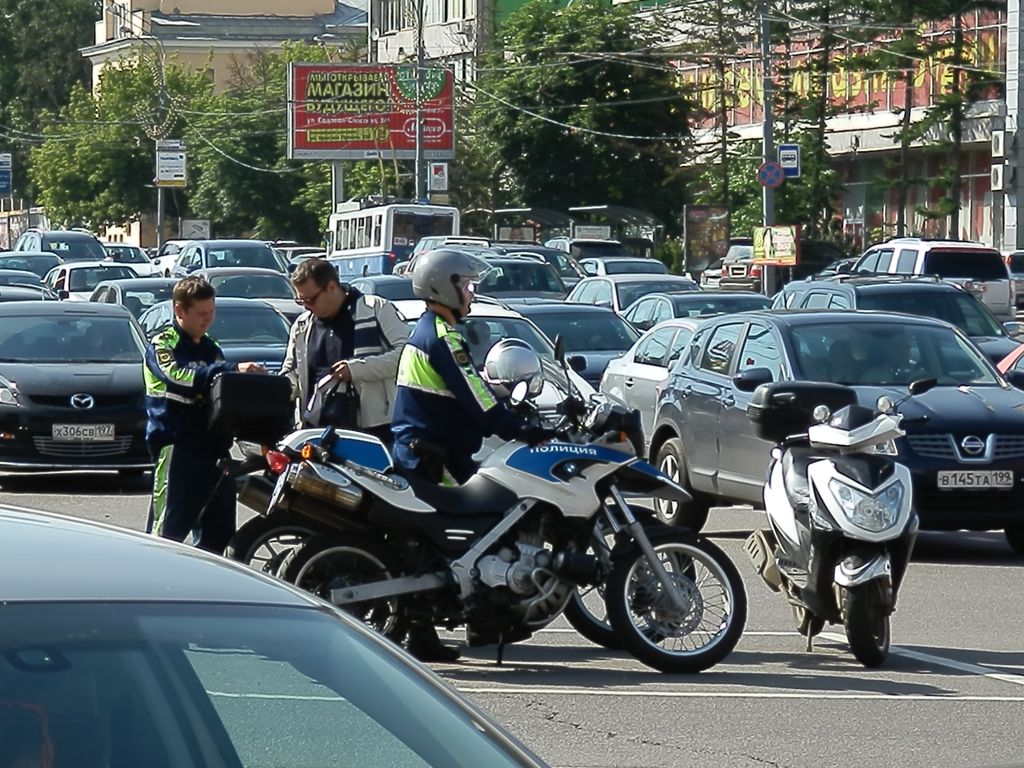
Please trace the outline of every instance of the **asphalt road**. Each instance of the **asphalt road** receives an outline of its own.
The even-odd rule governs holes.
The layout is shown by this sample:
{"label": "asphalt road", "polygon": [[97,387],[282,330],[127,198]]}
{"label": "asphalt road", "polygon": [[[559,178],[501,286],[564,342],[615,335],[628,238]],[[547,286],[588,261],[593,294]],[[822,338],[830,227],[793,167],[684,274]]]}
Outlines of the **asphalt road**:
{"label": "asphalt road", "polygon": [[[668,677],[647,669],[624,654],[592,646],[562,623],[507,651],[503,666],[496,666],[494,648],[468,649],[461,663],[436,667],[442,675],[481,704],[551,764],[571,768],[606,766],[787,766],[1003,766],[1024,760],[1024,618],[1020,609],[1024,587],[1024,558],[1015,557],[998,534],[922,534],[893,622],[894,653],[883,670],[864,670],[847,651],[841,628],[828,627],[811,654],[792,630],[789,607],[756,579],[740,548],[747,532],[761,522],[758,512],[731,508],[714,512],[707,532],[734,558],[746,580],[750,605],[747,629],[737,649],[720,666],[694,677]],[[126,481],[113,475],[45,475],[22,477],[0,475],[0,503],[44,509],[134,528],[143,527],[148,501],[148,480]]]}

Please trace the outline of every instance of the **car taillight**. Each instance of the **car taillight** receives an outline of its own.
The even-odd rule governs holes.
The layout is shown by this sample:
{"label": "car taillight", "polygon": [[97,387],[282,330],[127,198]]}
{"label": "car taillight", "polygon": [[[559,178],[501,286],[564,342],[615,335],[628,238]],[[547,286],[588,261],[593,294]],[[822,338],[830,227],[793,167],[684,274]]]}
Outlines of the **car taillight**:
{"label": "car taillight", "polygon": [[393,252],[388,252],[386,257],[389,262],[394,263],[396,262],[397,258],[397,253]]}
{"label": "car taillight", "polygon": [[748,273],[750,277],[761,277],[763,270],[762,265],[758,264],[754,264],[749,267],[749,273]]}
{"label": "car taillight", "polygon": [[285,471],[290,463],[288,456],[283,453],[276,451],[268,451],[266,455],[267,464],[269,469],[273,474],[278,475]]}

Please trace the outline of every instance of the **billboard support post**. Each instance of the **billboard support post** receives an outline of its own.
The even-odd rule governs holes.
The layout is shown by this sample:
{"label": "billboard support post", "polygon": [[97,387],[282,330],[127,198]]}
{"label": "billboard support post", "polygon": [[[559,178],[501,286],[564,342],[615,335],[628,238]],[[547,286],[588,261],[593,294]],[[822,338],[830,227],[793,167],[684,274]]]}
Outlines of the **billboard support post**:
{"label": "billboard support post", "polygon": [[424,72],[424,34],[423,30],[424,0],[416,0],[416,51],[415,56],[416,64],[415,87],[416,114],[415,137],[415,201],[420,202],[424,196],[423,185],[424,171],[423,154],[423,121],[422,80]]}

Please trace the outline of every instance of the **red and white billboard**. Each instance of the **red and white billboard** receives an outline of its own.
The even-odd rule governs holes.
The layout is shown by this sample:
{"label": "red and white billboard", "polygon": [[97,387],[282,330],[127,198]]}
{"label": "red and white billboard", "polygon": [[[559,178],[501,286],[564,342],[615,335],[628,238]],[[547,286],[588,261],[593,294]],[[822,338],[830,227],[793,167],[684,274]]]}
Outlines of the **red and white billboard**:
{"label": "red and white billboard", "polygon": [[[416,95],[415,66],[388,64],[354,65],[318,63],[291,63],[289,69],[288,92],[288,158],[325,160],[385,158],[414,159],[416,147]],[[427,160],[446,160],[454,157],[454,120],[453,75],[450,69],[428,68],[423,71],[420,99],[421,104],[423,157]]]}

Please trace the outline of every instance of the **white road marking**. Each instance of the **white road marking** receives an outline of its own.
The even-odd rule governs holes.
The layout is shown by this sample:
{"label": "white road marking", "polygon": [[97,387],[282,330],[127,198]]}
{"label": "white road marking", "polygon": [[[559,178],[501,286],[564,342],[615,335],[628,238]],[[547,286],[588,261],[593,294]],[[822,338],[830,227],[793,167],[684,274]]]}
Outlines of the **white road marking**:
{"label": "white road marking", "polygon": [[609,689],[563,686],[542,687],[457,687],[460,692],[471,695],[527,695],[538,696],[564,695],[633,698],[744,699],[770,699],[880,701],[981,702],[1024,703],[1024,696],[990,696],[923,694],[909,694],[802,692],[751,692]]}

